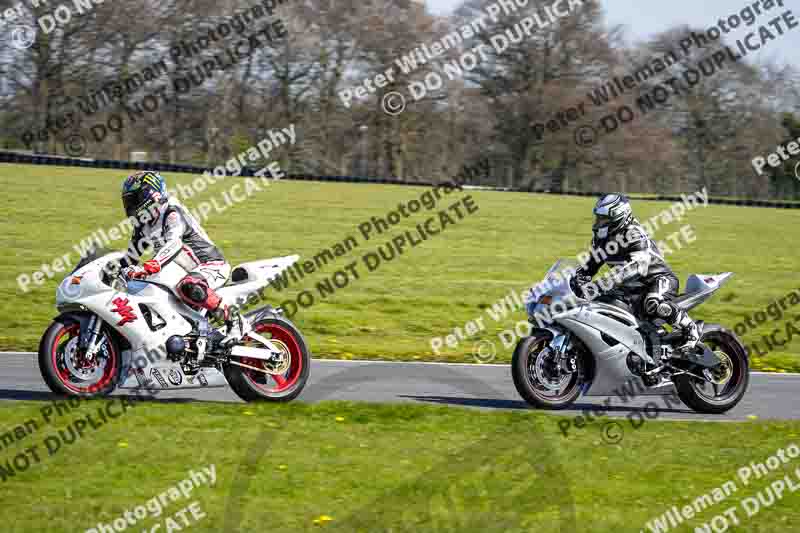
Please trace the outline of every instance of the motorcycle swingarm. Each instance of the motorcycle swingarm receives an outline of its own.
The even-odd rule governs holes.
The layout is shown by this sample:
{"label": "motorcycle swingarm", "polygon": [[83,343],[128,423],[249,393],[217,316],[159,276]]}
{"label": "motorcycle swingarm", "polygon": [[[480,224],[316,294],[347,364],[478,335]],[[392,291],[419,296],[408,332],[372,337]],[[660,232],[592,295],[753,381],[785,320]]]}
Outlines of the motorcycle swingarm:
{"label": "motorcycle swingarm", "polygon": [[239,345],[235,346],[231,349],[230,355],[235,356],[252,358],[257,359],[270,360],[275,356],[281,355],[283,352],[267,339],[251,330],[247,335],[247,336],[263,345],[267,349],[248,346],[243,346]]}
{"label": "motorcycle swingarm", "polygon": [[702,367],[710,369],[717,367],[721,362],[717,355],[701,342],[697,344],[703,348],[702,354],[690,353],[685,355],[684,360]]}

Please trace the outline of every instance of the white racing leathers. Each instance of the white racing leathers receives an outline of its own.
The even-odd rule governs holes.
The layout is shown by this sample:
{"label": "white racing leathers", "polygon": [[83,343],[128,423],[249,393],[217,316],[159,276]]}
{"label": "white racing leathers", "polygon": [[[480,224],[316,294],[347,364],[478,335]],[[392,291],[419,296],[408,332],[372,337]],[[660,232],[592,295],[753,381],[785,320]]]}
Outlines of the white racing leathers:
{"label": "white racing leathers", "polygon": [[[201,276],[212,291],[224,285],[230,274],[231,268],[220,251],[194,217],[178,200],[170,198],[155,220],[137,226],[132,236],[127,255],[129,264],[137,264],[142,253],[150,247],[154,249],[154,257],[145,264],[148,271],[159,271],[166,265],[174,261],[190,274],[186,278]],[[203,307],[210,308],[207,304],[216,302],[200,302],[192,297],[190,303]],[[182,297],[185,297],[184,291],[180,291]],[[184,280],[178,283],[179,289]]]}

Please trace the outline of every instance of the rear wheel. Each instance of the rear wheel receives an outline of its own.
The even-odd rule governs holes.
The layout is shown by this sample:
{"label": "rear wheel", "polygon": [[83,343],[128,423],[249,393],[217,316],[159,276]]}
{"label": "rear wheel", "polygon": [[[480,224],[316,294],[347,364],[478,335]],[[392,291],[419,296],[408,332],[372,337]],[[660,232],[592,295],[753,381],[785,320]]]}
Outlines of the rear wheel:
{"label": "rear wheel", "polygon": [[[698,412],[713,414],[720,414],[729,410],[739,403],[746,391],[749,383],[749,363],[745,347],[734,333],[718,325],[705,325],[700,341],[710,348],[722,362],[715,368],[708,370],[706,376],[712,380],[711,382],[687,375],[677,375],[674,379],[679,398],[688,406]],[[702,374],[703,369],[695,369],[693,373]]]}
{"label": "rear wheel", "polygon": [[582,357],[574,357],[576,366],[574,371],[566,371],[549,346],[552,336],[551,332],[535,331],[531,336],[521,339],[517,345],[512,360],[512,376],[516,389],[526,402],[535,407],[545,409],[563,409],[569,407],[579,397],[584,373]]}
{"label": "rear wheel", "polygon": [[[245,401],[256,401],[261,400],[283,402],[290,401],[299,395],[307,382],[310,370],[310,352],[299,330],[290,321],[277,317],[260,320],[252,325],[254,331],[272,342],[281,352],[280,356],[271,361],[250,358],[236,357],[231,359],[253,368],[247,368],[230,364],[225,367],[225,375],[233,391]],[[261,344],[245,336],[242,344],[261,348]]]}
{"label": "rear wheel", "polygon": [[121,365],[120,351],[113,336],[105,329],[101,330],[99,350],[91,357],[87,356],[86,351],[79,347],[81,325],[78,320],[68,317],[59,317],[46,330],[40,342],[38,357],[41,375],[50,390],[57,394],[88,397],[102,396],[111,393],[116,387],[119,377]]}

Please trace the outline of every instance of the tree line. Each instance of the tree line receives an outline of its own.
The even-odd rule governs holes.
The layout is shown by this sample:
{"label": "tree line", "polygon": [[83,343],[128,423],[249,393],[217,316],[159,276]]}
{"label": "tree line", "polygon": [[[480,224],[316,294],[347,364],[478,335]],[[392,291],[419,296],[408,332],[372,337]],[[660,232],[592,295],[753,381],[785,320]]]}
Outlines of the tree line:
{"label": "tree line", "polygon": [[[530,190],[659,193],[687,192],[707,187],[712,196],[800,200],[800,180],[794,174],[800,156],[756,173],[751,160],[775,152],[779,144],[800,138],[800,78],[795,67],[768,61],[768,52],[734,61],[739,45],[726,35],[707,43],[686,40],[706,29],[684,26],[668,28],[644,42],[631,43],[625,28],[609,25],[598,0],[584,0],[565,17],[552,15],[553,0],[531,0],[517,11],[487,17],[488,1],[466,0],[452,16],[431,16],[418,2],[407,0],[368,0],[346,3],[329,0],[265,0],[261,3],[201,0],[108,0],[61,23],[52,23],[53,3],[24,0],[14,9],[25,14],[5,23],[0,59],[0,141],[3,149],[126,160],[135,152],[147,152],[149,161],[216,165],[264,138],[268,130],[296,124],[299,141],[277,154],[283,168],[294,174],[353,175],[425,181],[463,181],[463,168],[482,168],[465,179],[470,184]],[[33,46],[20,45],[19,25],[38,29]],[[286,35],[264,33],[280,19]],[[117,128],[115,116],[128,122]]]}

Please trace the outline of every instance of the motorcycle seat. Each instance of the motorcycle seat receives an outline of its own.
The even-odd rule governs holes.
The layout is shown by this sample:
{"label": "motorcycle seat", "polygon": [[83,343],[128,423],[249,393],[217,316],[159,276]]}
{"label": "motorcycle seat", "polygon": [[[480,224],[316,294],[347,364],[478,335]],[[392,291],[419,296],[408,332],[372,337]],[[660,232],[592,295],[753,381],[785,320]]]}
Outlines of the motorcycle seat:
{"label": "motorcycle seat", "polygon": [[685,310],[695,307],[710,297],[713,291],[711,290],[702,290],[694,292],[687,292],[679,295],[672,300],[679,307]]}

